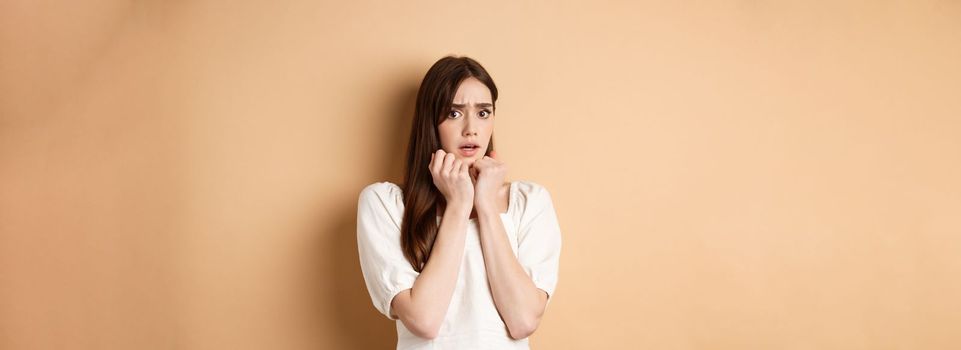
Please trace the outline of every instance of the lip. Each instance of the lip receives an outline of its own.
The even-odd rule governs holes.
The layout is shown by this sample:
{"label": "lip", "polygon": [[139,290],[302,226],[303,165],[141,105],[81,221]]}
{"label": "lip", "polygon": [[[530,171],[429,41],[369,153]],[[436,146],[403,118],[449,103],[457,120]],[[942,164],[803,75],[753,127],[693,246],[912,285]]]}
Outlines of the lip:
{"label": "lip", "polygon": [[458,150],[460,154],[465,155],[463,156],[469,157],[473,156],[477,154],[479,150],[479,148],[475,148],[469,149],[459,148]]}
{"label": "lip", "polygon": [[[466,142],[461,144],[460,144],[458,148],[458,152],[464,156],[469,157],[476,155],[480,149],[479,145],[475,143],[471,142]],[[471,149],[466,149],[462,147],[469,146],[470,145],[475,146],[475,147]]]}

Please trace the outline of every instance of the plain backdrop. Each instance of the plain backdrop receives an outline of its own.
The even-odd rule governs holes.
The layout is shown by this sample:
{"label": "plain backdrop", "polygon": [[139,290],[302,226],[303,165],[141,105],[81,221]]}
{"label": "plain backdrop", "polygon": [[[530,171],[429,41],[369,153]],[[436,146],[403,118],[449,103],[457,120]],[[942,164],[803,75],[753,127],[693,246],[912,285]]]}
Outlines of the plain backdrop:
{"label": "plain backdrop", "polygon": [[7,0],[0,2],[0,349],[390,349],[396,342],[395,324],[375,311],[363,283],[356,248],[356,204],[360,189],[375,181],[400,181],[416,90],[429,65],[446,54],[467,55],[486,65],[500,89],[494,134],[499,154],[510,168],[509,180],[532,180],[550,189],[560,219],[564,242],[557,293],[530,344],[537,349],[961,349],[961,37],[961,1],[427,1],[397,2],[277,0],[269,1],[59,1]]}

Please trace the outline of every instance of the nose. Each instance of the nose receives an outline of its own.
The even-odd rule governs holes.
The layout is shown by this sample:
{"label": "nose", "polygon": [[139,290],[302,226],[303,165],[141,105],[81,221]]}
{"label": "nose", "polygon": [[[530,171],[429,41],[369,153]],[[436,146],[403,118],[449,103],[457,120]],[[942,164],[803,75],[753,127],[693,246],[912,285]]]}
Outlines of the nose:
{"label": "nose", "polygon": [[463,134],[465,137],[468,136],[476,136],[477,132],[473,126],[475,124],[469,119],[471,118],[465,118],[465,121]]}

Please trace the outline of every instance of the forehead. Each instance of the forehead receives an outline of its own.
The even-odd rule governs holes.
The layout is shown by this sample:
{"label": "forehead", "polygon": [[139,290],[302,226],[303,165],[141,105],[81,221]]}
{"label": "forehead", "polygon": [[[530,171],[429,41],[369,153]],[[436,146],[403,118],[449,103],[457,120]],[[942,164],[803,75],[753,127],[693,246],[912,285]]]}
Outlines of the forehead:
{"label": "forehead", "polygon": [[458,104],[489,103],[493,102],[492,101],[490,90],[481,81],[471,76],[463,81],[458,88],[453,99],[453,103]]}

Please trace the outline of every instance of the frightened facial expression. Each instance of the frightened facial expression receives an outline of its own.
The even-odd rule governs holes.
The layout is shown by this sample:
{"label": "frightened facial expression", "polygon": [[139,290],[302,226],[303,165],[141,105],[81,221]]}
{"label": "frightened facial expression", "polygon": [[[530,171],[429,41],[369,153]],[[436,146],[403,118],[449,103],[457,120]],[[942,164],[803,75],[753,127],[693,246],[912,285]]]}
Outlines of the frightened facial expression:
{"label": "frightened facial expression", "polygon": [[482,82],[475,78],[469,77],[460,84],[452,101],[452,107],[450,112],[438,127],[441,144],[444,151],[450,153],[454,153],[457,158],[469,164],[484,157],[490,141],[493,130],[494,107],[490,91]]}

